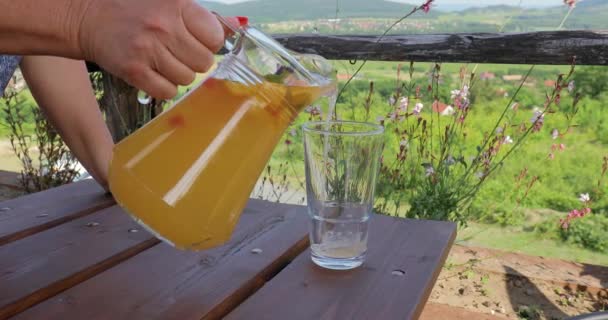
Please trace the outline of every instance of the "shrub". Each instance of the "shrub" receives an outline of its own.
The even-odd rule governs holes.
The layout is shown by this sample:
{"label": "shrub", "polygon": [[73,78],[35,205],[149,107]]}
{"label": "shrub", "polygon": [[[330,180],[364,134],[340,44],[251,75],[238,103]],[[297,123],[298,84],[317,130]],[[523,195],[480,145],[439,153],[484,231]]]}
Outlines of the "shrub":
{"label": "shrub", "polygon": [[[4,120],[9,129],[9,140],[13,150],[21,162],[22,166],[20,182],[24,190],[29,193],[40,191],[72,182],[78,177],[79,173],[76,169],[79,164],[55,129],[49,123],[41,111],[34,105],[25,100],[17,91],[7,90],[0,104],[3,106]],[[33,117],[34,126],[32,134],[26,124],[33,120],[29,117]],[[33,155],[38,152],[37,158]]]}
{"label": "shrub", "polygon": [[573,244],[576,244],[589,249],[602,252],[608,252],[608,237],[605,236],[608,232],[608,217],[601,214],[592,214],[583,219],[578,219],[571,222],[568,229],[560,229],[560,235],[563,240]]}

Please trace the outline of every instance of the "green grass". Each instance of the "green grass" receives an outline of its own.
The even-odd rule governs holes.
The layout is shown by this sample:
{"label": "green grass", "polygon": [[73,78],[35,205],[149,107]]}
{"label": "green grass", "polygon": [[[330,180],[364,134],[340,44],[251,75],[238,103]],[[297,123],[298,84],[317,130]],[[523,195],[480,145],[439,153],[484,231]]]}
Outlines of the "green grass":
{"label": "green grass", "polygon": [[[524,75],[530,67],[529,65],[489,64],[473,64],[443,63],[441,69],[444,74],[454,76],[458,74],[462,67],[466,67],[470,72],[475,68],[477,76],[484,72],[490,72],[494,73],[499,77],[503,75],[516,74]],[[398,66],[401,66],[401,79],[408,77],[409,67],[409,63],[372,61],[368,61],[360,74],[362,79],[375,81],[386,80],[396,80]],[[535,67],[535,71],[531,78],[537,79],[542,78],[543,80],[554,79],[558,73],[567,73],[570,67],[568,66],[540,65]],[[338,60],[333,62],[335,68],[341,73],[352,75],[361,62],[354,65],[347,61]],[[418,78],[425,75],[432,68],[434,64],[430,63],[415,63],[415,73],[413,77]],[[579,67],[582,73],[588,67]]]}
{"label": "green grass", "polygon": [[557,240],[551,237],[543,236],[531,231],[526,231],[521,227],[503,227],[496,225],[492,225],[475,223],[471,223],[467,228],[459,230],[456,243],[490,248],[514,252],[520,252],[528,255],[557,258],[566,260],[599,265],[608,265],[608,254],[600,252],[596,252]]}

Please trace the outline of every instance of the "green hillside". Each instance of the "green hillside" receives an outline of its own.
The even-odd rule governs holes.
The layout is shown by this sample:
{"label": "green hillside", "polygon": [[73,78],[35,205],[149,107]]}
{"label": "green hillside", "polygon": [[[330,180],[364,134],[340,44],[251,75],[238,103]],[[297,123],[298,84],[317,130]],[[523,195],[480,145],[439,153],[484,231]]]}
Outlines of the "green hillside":
{"label": "green hillside", "polygon": [[[505,29],[507,31],[529,31],[552,30],[558,26],[569,8],[563,4],[559,6],[542,9],[528,9],[522,10],[519,8],[511,6],[495,6],[480,8],[474,8],[455,13],[447,13],[441,16],[445,19],[451,19],[457,21],[472,21],[483,22],[497,18],[497,21],[505,21],[506,17],[513,16],[510,22]],[[602,0],[588,0],[579,3],[568,19],[564,26],[564,29],[572,30],[577,29],[607,29],[606,18],[608,15],[608,1]],[[500,19],[501,15],[504,19]]]}
{"label": "green hillside", "polygon": [[[401,33],[438,32],[493,32],[511,17],[509,24],[505,27],[504,31],[520,32],[527,31],[554,30],[568,10],[567,6],[561,5],[555,7],[540,9],[522,9],[517,7],[501,5],[466,9],[458,12],[445,12],[435,8],[427,14],[417,14],[407,19],[424,23],[426,27],[410,28],[406,30],[398,30]],[[293,27],[306,32],[307,28],[301,29],[295,21],[317,21],[321,19],[330,19],[336,17],[336,0],[256,0],[230,5],[205,1],[199,2],[206,7],[224,15],[248,15],[255,24],[263,23],[294,22]],[[367,18],[384,19],[388,22],[407,13],[414,5],[380,0],[338,0],[339,9],[338,18]],[[565,29],[608,29],[604,19],[608,14],[608,1],[602,0],[587,0],[580,3],[566,22]],[[338,31],[347,32],[375,33],[382,31],[383,25],[379,25],[377,29],[371,30],[347,29]],[[290,31],[289,26],[282,25],[278,31]],[[274,29],[271,25],[270,30]]]}
{"label": "green hillside", "polygon": [[[324,19],[334,18],[336,14],[336,1],[320,0],[258,0],[229,5],[213,2],[199,1],[202,5],[223,15],[248,15],[253,21],[260,22]],[[395,17],[412,9],[412,5],[390,2],[382,0],[338,0],[340,9],[338,14],[340,18],[353,17]],[[434,13],[431,16],[438,14]]]}

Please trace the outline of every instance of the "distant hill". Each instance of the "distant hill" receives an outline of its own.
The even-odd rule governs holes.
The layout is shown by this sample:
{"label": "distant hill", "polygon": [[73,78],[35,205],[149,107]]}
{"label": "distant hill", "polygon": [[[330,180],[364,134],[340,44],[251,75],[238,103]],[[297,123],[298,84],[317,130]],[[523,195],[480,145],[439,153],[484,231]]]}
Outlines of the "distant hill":
{"label": "distant hill", "polygon": [[604,0],[586,0],[582,2],[580,2],[576,5],[580,8],[593,8],[593,7],[597,8],[597,6],[604,6],[604,8],[608,6],[608,3]]}
{"label": "distant hill", "polygon": [[[494,13],[499,12],[502,14],[512,14],[517,13],[521,11],[521,9],[515,6],[505,5],[490,5],[492,6],[476,7],[476,6],[462,10],[456,14],[479,14]],[[535,10],[533,9],[526,9],[529,10]]]}
{"label": "distant hill", "polygon": [[[470,8],[455,12],[445,12],[435,8],[427,14],[421,13],[414,15],[409,20],[423,20],[437,27],[428,29],[438,32],[463,32],[496,31],[496,26],[512,17],[504,31],[523,31],[552,30],[558,25],[568,9],[566,5],[539,9],[521,8],[503,5]],[[246,15],[255,23],[264,23],[301,20],[333,19],[336,15],[336,0],[257,0],[231,4],[225,4],[198,0],[202,5],[223,15]],[[338,18],[398,18],[411,10],[413,4],[391,2],[383,0],[338,0],[339,7]],[[578,3],[577,7],[569,18],[565,27],[569,29],[607,29],[606,19],[608,15],[608,0],[586,0]],[[421,1],[413,0],[411,2],[419,3]]]}
{"label": "distant hill", "polygon": [[[571,30],[578,29],[599,29],[608,30],[608,25],[607,21],[608,15],[608,0],[586,0],[578,3],[575,9],[569,17],[564,27]],[[569,9],[564,5],[544,9],[526,10],[517,16],[513,18],[512,23],[520,26],[524,29],[528,26],[534,26],[540,30],[552,30],[559,24],[566,13]]]}
{"label": "distant hill", "polygon": [[[202,5],[223,15],[248,15],[253,21],[260,22],[268,22],[298,20],[329,19],[336,17],[336,1],[328,0],[257,0],[233,4],[223,4],[215,2],[199,1]],[[339,0],[340,9],[338,16],[342,18],[365,17],[376,17],[393,18],[410,11],[413,6],[408,4],[391,2],[382,0]],[[438,13],[435,12],[430,15],[434,16]]]}

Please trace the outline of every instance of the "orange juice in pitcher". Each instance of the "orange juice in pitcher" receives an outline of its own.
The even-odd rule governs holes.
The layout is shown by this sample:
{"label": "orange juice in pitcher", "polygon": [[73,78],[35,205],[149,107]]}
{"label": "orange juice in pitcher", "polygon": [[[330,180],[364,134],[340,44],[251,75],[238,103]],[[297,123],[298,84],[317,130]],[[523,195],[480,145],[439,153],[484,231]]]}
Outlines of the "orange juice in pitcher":
{"label": "orange juice in pitcher", "polygon": [[220,63],[217,69],[195,89],[191,91],[173,106],[115,146],[109,177],[110,189],[118,203],[140,223],[160,238],[180,249],[200,250],[220,245],[229,239],[256,182],[284,131],[303,108],[334,89],[333,70],[325,60],[317,56],[295,54],[286,50],[273,40],[251,26],[243,26],[235,30],[235,34],[225,45],[230,51]]}

